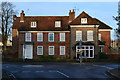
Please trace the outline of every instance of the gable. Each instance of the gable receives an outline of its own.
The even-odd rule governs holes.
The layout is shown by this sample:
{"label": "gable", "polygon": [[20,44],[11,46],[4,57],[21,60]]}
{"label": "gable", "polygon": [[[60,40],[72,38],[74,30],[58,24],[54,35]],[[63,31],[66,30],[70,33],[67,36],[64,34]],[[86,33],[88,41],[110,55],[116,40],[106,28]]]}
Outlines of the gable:
{"label": "gable", "polygon": [[[96,19],[95,21],[93,18],[83,11],[80,15],[71,22],[70,25],[97,25]],[[84,19],[82,18],[87,18],[87,23],[83,24],[81,23],[81,19]]]}

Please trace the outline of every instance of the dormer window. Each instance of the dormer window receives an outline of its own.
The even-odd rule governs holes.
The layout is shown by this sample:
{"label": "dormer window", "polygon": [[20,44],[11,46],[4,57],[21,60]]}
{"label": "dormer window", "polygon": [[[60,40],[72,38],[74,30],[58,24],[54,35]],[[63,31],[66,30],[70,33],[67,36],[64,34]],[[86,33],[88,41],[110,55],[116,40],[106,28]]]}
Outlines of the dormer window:
{"label": "dormer window", "polygon": [[61,27],[61,21],[55,21],[55,27]]}
{"label": "dormer window", "polygon": [[87,18],[81,18],[81,24],[87,24]]}
{"label": "dormer window", "polygon": [[34,22],[31,22],[31,27],[34,28],[38,25],[37,24],[34,20]]}

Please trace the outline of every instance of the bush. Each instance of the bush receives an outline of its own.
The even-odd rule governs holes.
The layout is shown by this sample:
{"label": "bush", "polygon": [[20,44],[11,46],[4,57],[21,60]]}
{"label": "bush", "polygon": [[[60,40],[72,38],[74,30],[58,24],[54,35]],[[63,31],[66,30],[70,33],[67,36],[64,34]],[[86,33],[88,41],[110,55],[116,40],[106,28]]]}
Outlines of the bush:
{"label": "bush", "polygon": [[39,60],[42,61],[55,61],[57,59],[53,56],[40,56]]}
{"label": "bush", "polygon": [[109,55],[102,52],[100,52],[98,53],[99,59],[108,59],[109,57]]}

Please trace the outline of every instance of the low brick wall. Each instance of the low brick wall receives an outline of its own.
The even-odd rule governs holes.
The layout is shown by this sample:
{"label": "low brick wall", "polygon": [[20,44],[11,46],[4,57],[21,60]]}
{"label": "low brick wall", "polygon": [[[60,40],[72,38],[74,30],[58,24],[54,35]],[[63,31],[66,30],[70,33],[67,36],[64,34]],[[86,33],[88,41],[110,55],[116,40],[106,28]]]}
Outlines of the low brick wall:
{"label": "low brick wall", "polygon": [[109,54],[109,58],[112,59],[120,59],[120,54]]}

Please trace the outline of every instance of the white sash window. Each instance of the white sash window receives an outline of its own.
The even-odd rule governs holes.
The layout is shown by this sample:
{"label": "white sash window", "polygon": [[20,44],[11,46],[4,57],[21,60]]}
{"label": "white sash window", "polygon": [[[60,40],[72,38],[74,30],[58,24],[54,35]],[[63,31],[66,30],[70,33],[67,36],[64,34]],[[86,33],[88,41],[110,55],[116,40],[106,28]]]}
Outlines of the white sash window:
{"label": "white sash window", "polygon": [[31,42],[31,33],[26,33],[25,36],[25,41],[30,42]]}
{"label": "white sash window", "polygon": [[87,41],[93,41],[93,31],[87,31]]}
{"label": "white sash window", "polygon": [[76,41],[78,41],[82,40],[82,31],[76,31]]}
{"label": "white sash window", "polygon": [[43,33],[37,33],[37,41],[43,41]]}
{"label": "white sash window", "polygon": [[65,41],[65,33],[60,33],[60,41]]}

